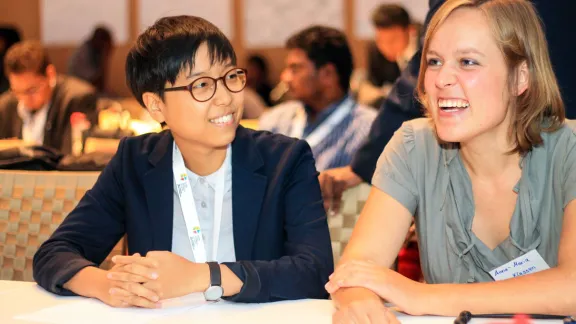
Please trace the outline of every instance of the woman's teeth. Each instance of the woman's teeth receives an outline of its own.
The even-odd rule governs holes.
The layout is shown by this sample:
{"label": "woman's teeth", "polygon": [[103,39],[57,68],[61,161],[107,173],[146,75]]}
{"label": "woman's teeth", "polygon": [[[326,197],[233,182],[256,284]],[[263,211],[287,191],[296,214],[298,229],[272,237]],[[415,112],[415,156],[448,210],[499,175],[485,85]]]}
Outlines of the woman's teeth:
{"label": "woman's teeth", "polygon": [[219,124],[225,124],[230,123],[233,119],[233,114],[229,114],[224,116],[208,120],[212,123]]}
{"label": "woman's teeth", "polygon": [[455,110],[468,108],[470,105],[468,101],[461,99],[440,99],[442,100],[438,100],[438,105],[442,110],[449,111],[455,111]]}

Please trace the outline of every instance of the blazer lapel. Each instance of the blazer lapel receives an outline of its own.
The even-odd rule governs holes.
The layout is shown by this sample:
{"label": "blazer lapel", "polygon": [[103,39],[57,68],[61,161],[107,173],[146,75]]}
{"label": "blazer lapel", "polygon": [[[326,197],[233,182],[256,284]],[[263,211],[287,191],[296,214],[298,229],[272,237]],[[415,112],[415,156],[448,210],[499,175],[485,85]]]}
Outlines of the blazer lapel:
{"label": "blazer lapel", "polygon": [[[13,123],[10,127],[12,128],[12,133],[8,137],[17,137],[18,139],[22,139],[23,137],[23,122],[17,112],[14,113]],[[15,111],[17,108],[16,106]]]}
{"label": "blazer lapel", "polygon": [[[257,172],[263,165],[263,160],[247,130],[240,126],[232,146],[232,196],[233,226],[235,250],[237,260],[251,260],[255,234],[257,228],[267,183],[267,177]],[[145,174],[143,180],[149,213],[153,241],[151,250],[162,250],[171,251],[172,245],[173,209],[173,191],[172,152],[173,138],[167,131],[165,136],[157,143],[149,158],[153,168]]]}
{"label": "blazer lapel", "polygon": [[232,195],[233,227],[235,250],[237,260],[247,260],[252,258],[252,252],[255,234],[258,224],[267,183],[267,177],[257,172],[256,171],[264,165],[263,160],[248,130],[239,125],[237,132],[236,137],[232,145]]}
{"label": "blazer lapel", "polygon": [[61,93],[63,85],[63,80],[59,77],[54,88],[47,114],[44,133],[44,144],[59,150],[63,151],[64,155],[70,153],[71,147],[65,150],[63,148],[64,135],[60,132],[55,132],[55,130],[64,130],[72,127],[69,125],[70,121],[66,119],[65,109],[68,108],[63,105],[63,97]]}
{"label": "blazer lapel", "polygon": [[151,250],[168,251],[172,250],[173,205],[173,184],[172,161],[172,152],[173,138],[168,130],[163,137],[157,142],[149,157],[149,161],[154,167],[144,175],[143,181],[146,199],[151,225],[152,241]]}

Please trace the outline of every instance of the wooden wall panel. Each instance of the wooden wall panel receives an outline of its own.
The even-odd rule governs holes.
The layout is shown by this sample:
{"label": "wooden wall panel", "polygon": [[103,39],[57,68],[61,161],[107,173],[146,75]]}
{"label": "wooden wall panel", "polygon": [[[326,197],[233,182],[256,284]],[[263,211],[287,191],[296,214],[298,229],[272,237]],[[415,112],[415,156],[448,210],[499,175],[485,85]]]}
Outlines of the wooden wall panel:
{"label": "wooden wall panel", "polygon": [[[40,0],[2,0],[0,4],[0,24],[15,24],[26,39],[40,39],[41,33],[41,25]],[[231,41],[237,52],[240,65],[244,65],[247,57],[252,54],[259,54],[265,57],[269,62],[272,82],[277,82],[284,63],[284,59],[286,52],[283,48],[246,48],[243,36],[244,29],[243,19],[244,0],[232,0],[232,14],[234,33]],[[129,44],[116,46],[110,66],[111,71],[109,75],[108,83],[110,90],[121,96],[130,96],[130,92],[125,83],[124,62],[131,45],[138,35],[138,0],[129,0],[129,29],[130,40]],[[344,25],[354,55],[356,67],[363,67],[365,63],[365,49],[366,41],[354,38],[353,19],[354,0],[333,0],[337,1],[344,1],[345,12],[344,16],[345,20]],[[65,72],[67,68],[67,62],[74,49],[73,47],[66,47],[48,46],[48,52],[58,71]]]}

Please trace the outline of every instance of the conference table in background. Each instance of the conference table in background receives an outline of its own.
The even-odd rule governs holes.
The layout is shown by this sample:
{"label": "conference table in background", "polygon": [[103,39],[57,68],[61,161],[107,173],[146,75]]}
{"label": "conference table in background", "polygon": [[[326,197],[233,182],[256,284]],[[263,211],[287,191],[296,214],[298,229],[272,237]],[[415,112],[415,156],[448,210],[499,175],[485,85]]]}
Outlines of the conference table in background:
{"label": "conference table in background", "polygon": [[[290,301],[261,304],[245,304],[222,301],[208,304],[198,295],[186,297],[169,301],[165,308],[152,310],[132,308],[122,309],[109,307],[96,300],[79,297],[63,297],[54,295],[45,291],[34,283],[17,281],[0,281],[0,324],[19,323],[100,324],[175,323],[220,323],[251,324],[263,323],[294,324],[332,324],[333,303],[328,300],[306,300]],[[418,317],[397,314],[401,323],[439,323],[453,323],[455,318],[426,316]],[[512,323],[512,320],[490,320],[480,319],[470,323]],[[563,323],[559,321],[534,321],[534,323]]]}

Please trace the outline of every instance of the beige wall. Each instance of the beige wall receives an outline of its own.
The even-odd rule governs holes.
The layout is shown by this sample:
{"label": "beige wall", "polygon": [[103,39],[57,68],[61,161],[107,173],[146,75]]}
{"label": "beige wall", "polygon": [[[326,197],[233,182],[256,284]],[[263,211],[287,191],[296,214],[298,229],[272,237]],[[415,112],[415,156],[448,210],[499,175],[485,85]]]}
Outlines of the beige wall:
{"label": "beige wall", "polygon": [[[40,39],[41,34],[40,11],[40,0],[2,0],[0,4],[0,24],[12,24],[17,26],[25,39]],[[281,48],[245,48],[243,37],[243,0],[233,0],[233,31],[232,42],[236,50],[239,60],[239,64],[243,65],[247,56],[256,53],[262,55],[269,60],[272,81],[276,82],[282,68],[285,51]],[[128,45],[117,46],[112,59],[108,83],[108,87],[116,93],[122,96],[130,96],[129,88],[125,85],[124,62],[131,44],[137,36],[138,30],[137,13],[138,0],[129,0],[130,39]],[[355,39],[353,35],[354,0],[333,0],[344,2],[345,16],[345,30],[350,42],[357,66],[364,66],[365,62],[364,40]],[[58,70],[64,72],[66,71],[67,62],[74,49],[73,47],[60,47],[50,46],[48,49],[50,57]]]}

